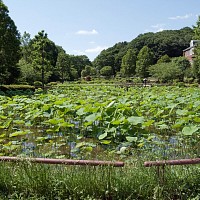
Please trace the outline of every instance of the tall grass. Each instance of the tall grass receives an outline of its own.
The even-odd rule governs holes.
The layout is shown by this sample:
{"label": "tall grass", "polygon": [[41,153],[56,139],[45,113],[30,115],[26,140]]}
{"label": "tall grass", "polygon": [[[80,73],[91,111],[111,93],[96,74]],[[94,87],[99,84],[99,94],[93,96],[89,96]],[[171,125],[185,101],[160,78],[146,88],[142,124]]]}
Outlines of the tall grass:
{"label": "tall grass", "polygon": [[200,173],[200,169],[199,165],[193,166],[177,166],[165,167],[164,178],[162,182],[160,182],[160,177],[157,176],[157,168],[145,168],[142,160],[126,164],[125,168],[104,167],[78,166],[44,165],[27,162],[9,163],[4,162],[0,163],[0,199],[51,199],[92,199],[90,200],[99,199],[117,199],[131,199],[149,200],[156,199],[160,200],[164,199],[168,200],[173,199],[200,199]]}

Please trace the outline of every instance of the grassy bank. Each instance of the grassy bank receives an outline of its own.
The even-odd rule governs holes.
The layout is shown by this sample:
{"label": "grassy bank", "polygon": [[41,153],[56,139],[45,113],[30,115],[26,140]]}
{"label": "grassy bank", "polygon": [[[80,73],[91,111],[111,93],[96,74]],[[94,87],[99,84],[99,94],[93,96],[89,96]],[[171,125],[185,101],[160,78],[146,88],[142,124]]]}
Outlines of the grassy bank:
{"label": "grassy bank", "polygon": [[164,182],[160,183],[157,174],[156,168],[145,168],[143,165],[143,161],[136,161],[128,164],[123,168],[103,167],[77,166],[45,165],[29,163],[30,162],[12,163],[0,163],[0,189],[1,199],[117,199],[115,200],[122,199],[159,199],[192,199],[198,200],[200,191],[200,169],[199,165],[191,166],[177,166],[165,167]]}

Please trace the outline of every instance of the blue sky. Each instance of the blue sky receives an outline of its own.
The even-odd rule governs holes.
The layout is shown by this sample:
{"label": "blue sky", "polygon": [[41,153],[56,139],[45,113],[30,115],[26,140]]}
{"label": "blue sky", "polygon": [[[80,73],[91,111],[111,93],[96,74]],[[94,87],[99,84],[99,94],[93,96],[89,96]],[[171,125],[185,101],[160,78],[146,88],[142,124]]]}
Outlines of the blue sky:
{"label": "blue sky", "polygon": [[108,48],[119,42],[130,41],[142,33],[149,32],[155,32],[165,30],[180,29],[187,26],[191,27],[196,24],[198,15],[200,15],[200,0],[53,0],[3,0],[4,4],[8,7],[10,16],[14,21],[21,35],[25,31],[31,34],[32,39],[39,31],[43,30],[47,33],[49,38],[58,45],[63,47],[67,53],[77,55],[87,55],[91,61],[99,54],[101,50]]}

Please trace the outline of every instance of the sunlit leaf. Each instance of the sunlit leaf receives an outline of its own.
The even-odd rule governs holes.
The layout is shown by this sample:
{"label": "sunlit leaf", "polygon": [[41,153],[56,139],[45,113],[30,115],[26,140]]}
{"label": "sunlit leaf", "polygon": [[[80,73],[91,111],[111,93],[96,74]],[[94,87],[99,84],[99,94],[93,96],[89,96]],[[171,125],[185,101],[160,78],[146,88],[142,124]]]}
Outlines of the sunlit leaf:
{"label": "sunlit leaf", "polygon": [[107,137],[107,132],[102,133],[104,134],[99,135],[98,139],[99,137],[99,140],[101,140]]}
{"label": "sunlit leaf", "polygon": [[77,111],[76,113],[78,113],[76,114],[80,116],[85,114],[84,109],[85,108],[81,108],[78,110]]}
{"label": "sunlit leaf", "polygon": [[7,121],[3,124],[4,129],[5,128],[9,128],[10,125],[12,121],[12,119],[11,119]]}
{"label": "sunlit leaf", "polygon": [[0,119],[4,120],[7,119],[7,116],[0,115]]}
{"label": "sunlit leaf", "polygon": [[68,123],[69,122],[65,122],[63,123],[62,123],[58,126],[63,127],[74,127],[76,125],[72,124]]}
{"label": "sunlit leaf", "polygon": [[46,137],[48,136],[44,137],[37,137],[36,140],[37,142],[41,142],[50,138]]}
{"label": "sunlit leaf", "polygon": [[180,116],[187,115],[188,111],[189,110],[182,110],[178,109],[176,112],[177,115],[182,115]]}
{"label": "sunlit leaf", "polygon": [[137,142],[137,139],[139,138],[135,137],[126,137],[126,140],[129,142]]}
{"label": "sunlit leaf", "polygon": [[121,154],[125,153],[125,152],[127,148],[128,147],[121,147],[119,151],[116,153]]}
{"label": "sunlit leaf", "polygon": [[195,117],[194,120],[195,122],[200,123],[200,117]]}
{"label": "sunlit leaf", "polygon": [[76,144],[75,148],[79,148],[85,146],[87,144],[84,142],[80,142]]}
{"label": "sunlit leaf", "polygon": [[25,121],[23,120],[15,120],[12,122],[19,125],[24,124],[25,124]]}
{"label": "sunlit leaf", "polygon": [[106,132],[116,132],[116,127],[113,127],[108,129],[107,128]]}
{"label": "sunlit leaf", "polygon": [[93,122],[97,120],[97,118],[101,115],[98,113],[94,113],[90,115],[86,117],[85,116],[85,120],[88,122]]}
{"label": "sunlit leaf", "polygon": [[182,129],[182,131],[183,135],[190,136],[194,133],[199,130],[199,127],[192,125],[191,126],[187,126]]}
{"label": "sunlit leaf", "polygon": [[84,148],[84,151],[90,152],[94,149],[90,146],[88,146]]}
{"label": "sunlit leaf", "polygon": [[29,131],[17,131],[13,133],[8,136],[11,137],[21,136],[25,135],[29,133]]}
{"label": "sunlit leaf", "polygon": [[101,142],[100,140],[101,144],[105,144],[106,145],[111,143],[111,140],[101,140]]}
{"label": "sunlit leaf", "polygon": [[149,120],[147,121],[142,124],[144,126],[142,127],[147,127],[151,126],[154,122],[156,120]]}
{"label": "sunlit leaf", "polygon": [[2,134],[1,133],[0,138],[4,138],[6,136],[5,132],[4,134]]}
{"label": "sunlit leaf", "polygon": [[144,121],[144,117],[130,116],[132,117],[130,117],[127,119],[129,123],[133,124],[134,125],[142,124]]}
{"label": "sunlit leaf", "polygon": [[107,108],[112,107],[110,106],[114,105],[115,101],[113,101],[109,103],[106,107]]}

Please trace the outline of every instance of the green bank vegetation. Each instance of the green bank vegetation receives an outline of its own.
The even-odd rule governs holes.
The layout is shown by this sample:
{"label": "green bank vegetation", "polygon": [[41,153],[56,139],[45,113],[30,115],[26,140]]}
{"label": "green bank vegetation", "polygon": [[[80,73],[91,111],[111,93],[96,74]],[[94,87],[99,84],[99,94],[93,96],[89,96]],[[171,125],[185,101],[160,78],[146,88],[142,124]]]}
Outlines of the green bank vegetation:
{"label": "green bank vegetation", "polygon": [[67,166],[55,166],[32,164],[28,162],[17,163],[1,163],[0,177],[1,181],[0,190],[3,198],[19,199],[100,199],[198,199],[199,189],[199,165],[193,166],[174,166],[165,168],[165,182],[160,184],[157,174],[157,168],[147,168],[143,166],[144,161],[153,160],[188,158],[199,158],[199,119],[200,111],[199,88],[173,87],[132,87],[127,91],[120,87],[104,85],[81,85],[72,83],[54,87],[46,93],[36,92],[31,96],[0,96],[0,134],[0,148],[1,156],[39,157],[108,160],[121,160],[125,162],[125,168],[97,167],[83,166],[79,167]]}

